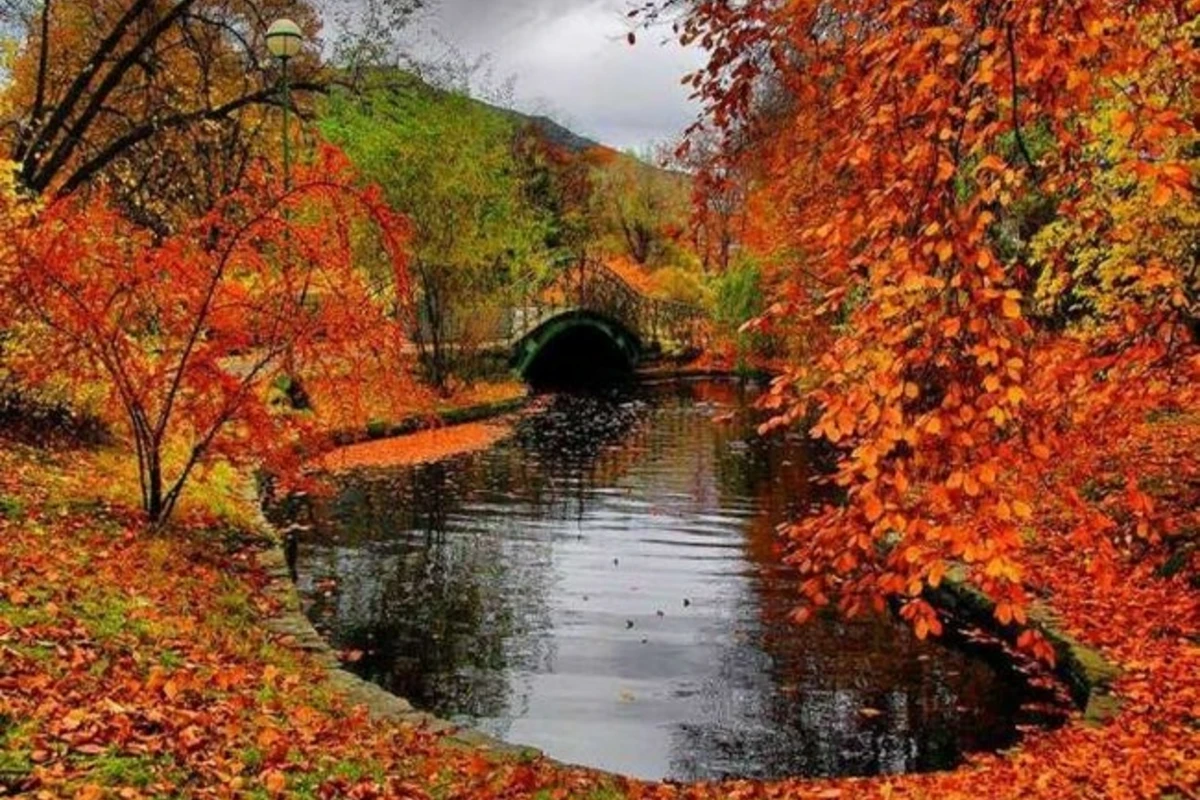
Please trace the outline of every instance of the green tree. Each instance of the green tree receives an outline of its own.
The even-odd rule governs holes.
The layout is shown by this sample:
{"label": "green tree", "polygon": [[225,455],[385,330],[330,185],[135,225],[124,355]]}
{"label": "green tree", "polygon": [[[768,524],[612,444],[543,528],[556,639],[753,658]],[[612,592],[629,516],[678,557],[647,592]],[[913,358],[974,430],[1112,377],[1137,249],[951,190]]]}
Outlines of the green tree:
{"label": "green tree", "polygon": [[758,265],[748,260],[739,260],[713,280],[710,312],[715,326],[722,338],[734,343],[738,369],[747,369],[750,355],[763,353],[766,343],[762,334],[745,330],[746,324],[759,317],[764,311],[762,274]]}
{"label": "green tree", "polygon": [[601,147],[575,151],[549,140],[534,122],[523,126],[518,134],[517,153],[528,200],[545,215],[547,222],[545,245],[555,254],[558,264],[567,266],[576,265],[601,252],[604,209],[597,178],[600,168],[611,159],[611,151]]}
{"label": "green tree", "polygon": [[546,268],[547,219],[530,203],[515,154],[516,127],[510,119],[463,95],[441,91],[416,80],[390,75],[389,82],[358,95],[334,93],[323,108],[319,125],[326,136],[343,147],[367,179],[382,186],[392,207],[408,215],[414,228],[412,275],[417,322],[414,338],[431,384],[446,391],[453,375],[462,373],[479,343],[499,333],[502,315]]}

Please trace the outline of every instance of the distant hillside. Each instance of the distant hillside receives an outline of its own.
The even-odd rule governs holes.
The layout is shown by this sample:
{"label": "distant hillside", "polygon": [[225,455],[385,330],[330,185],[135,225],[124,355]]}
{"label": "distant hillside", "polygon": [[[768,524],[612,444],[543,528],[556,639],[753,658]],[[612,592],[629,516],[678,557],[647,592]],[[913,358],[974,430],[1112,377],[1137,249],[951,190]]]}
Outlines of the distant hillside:
{"label": "distant hillside", "polygon": [[573,153],[578,153],[598,148],[611,149],[600,143],[572,131],[550,118],[542,115],[534,116],[528,115],[518,111],[497,106],[487,103],[483,104],[515,120],[520,124],[532,125],[550,143],[563,148]]}
{"label": "distant hillside", "polygon": [[676,170],[666,169],[572,131],[549,117],[542,115],[530,115],[514,110],[476,100],[482,105],[515,121],[520,125],[531,125],[549,142],[576,154],[595,149],[605,150],[613,154],[619,159],[626,159],[634,162],[642,168],[653,172],[671,176],[673,180],[683,184],[690,184],[691,176]]}
{"label": "distant hillside", "polygon": [[[645,169],[660,173],[670,174],[676,180],[682,183],[690,182],[690,176],[673,170],[664,170],[659,167],[636,158],[615,148],[577,133],[546,115],[532,115],[472,97],[473,102],[512,121],[519,126],[531,125],[549,142],[576,154],[595,149],[607,150],[619,159],[630,159]],[[384,70],[371,76],[371,80],[439,94],[446,91],[432,85],[414,73],[406,71]]]}

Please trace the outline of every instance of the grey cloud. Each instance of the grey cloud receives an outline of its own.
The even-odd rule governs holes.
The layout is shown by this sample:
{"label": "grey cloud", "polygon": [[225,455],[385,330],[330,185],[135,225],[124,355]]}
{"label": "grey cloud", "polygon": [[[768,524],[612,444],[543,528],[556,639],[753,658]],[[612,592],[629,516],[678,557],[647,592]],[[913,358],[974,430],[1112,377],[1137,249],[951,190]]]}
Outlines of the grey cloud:
{"label": "grey cloud", "polygon": [[[583,134],[619,148],[634,148],[677,136],[695,117],[698,109],[688,98],[688,90],[680,84],[682,76],[702,63],[702,54],[646,35],[632,48],[626,42],[625,0],[436,0],[422,25],[456,47],[469,58],[487,54],[495,79],[515,78],[513,101],[521,110],[549,113]],[[426,36],[424,45],[431,55],[435,49]]]}

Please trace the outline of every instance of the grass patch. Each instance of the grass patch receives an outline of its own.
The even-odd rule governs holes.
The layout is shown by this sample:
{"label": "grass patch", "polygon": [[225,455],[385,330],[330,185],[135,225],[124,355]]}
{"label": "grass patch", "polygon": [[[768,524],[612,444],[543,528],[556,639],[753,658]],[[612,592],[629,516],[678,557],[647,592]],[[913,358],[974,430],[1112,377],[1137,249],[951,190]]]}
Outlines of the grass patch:
{"label": "grass patch", "polygon": [[95,592],[79,601],[73,610],[78,619],[89,631],[94,638],[102,642],[112,642],[124,636],[131,636],[139,642],[150,642],[157,638],[159,631],[140,615],[139,611],[148,605],[145,600],[130,599],[106,592]]}
{"label": "grass patch", "polygon": [[98,783],[110,786],[129,786],[144,789],[157,779],[158,769],[165,765],[162,760],[141,756],[129,756],[111,752],[95,759],[89,764],[91,774]]}
{"label": "grass patch", "polygon": [[241,760],[247,769],[257,771],[262,765],[264,758],[264,753],[257,747],[251,746],[243,749],[241,753]]}
{"label": "grass patch", "polygon": [[[35,644],[27,644],[17,643],[10,645],[11,648],[24,657],[36,662],[47,663],[53,661],[56,657],[56,653],[52,647]],[[57,674],[60,670],[53,670]]]}
{"label": "grass patch", "polygon": [[79,777],[83,783],[90,783],[105,787],[145,791],[153,785],[161,783],[179,784],[185,782],[186,773],[170,755],[153,756],[125,754],[114,748],[100,755],[73,759],[80,772]]}
{"label": "grass patch", "polygon": [[0,618],[6,619],[14,628],[24,628],[49,622],[53,618],[42,608],[41,604],[34,604],[17,606],[0,599]]}
{"label": "grass patch", "polygon": [[158,664],[167,670],[177,670],[185,664],[185,659],[176,651],[172,649],[167,649],[160,652],[158,656]]}
{"label": "grass patch", "polygon": [[[603,786],[591,790],[582,796],[582,800],[624,800],[626,794],[614,786]],[[553,797],[552,792],[547,792],[545,797],[549,798]]]}
{"label": "grass patch", "polygon": [[258,615],[247,587],[234,578],[226,575],[221,577],[219,592],[215,601],[216,614],[212,619],[223,627],[236,631],[245,631],[256,624]]}
{"label": "grass patch", "polygon": [[10,787],[15,789],[33,769],[33,764],[30,758],[30,751],[10,749],[6,747],[0,747],[0,790]]}
{"label": "grass patch", "polygon": [[32,725],[21,725],[7,715],[0,714],[0,789],[7,787],[15,787],[32,771],[33,765],[30,756],[29,740],[32,733]]}
{"label": "grass patch", "polygon": [[12,520],[18,520],[24,517],[26,507],[24,502],[19,498],[6,495],[0,495],[0,517]]}
{"label": "grass patch", "polygon": [[[215,461],[203,465],[195,471],[187,483],[175,515],[177,521],[198,517],[217,520],[230,525],[252,528],[254,523],[253,510],[245,500],[247,483],[244,473],[227,463]],[[72,504],[78,511],[86,512],[90,507],[102,519],[105,507],[139,508],[141,501],[136,459],[127,453],[116,449],[106,449],[94,454],[94,473],[106,476],[103,484],[87,485],[88,497],[75,499]],[[190,446],[183,442],[168,444],[164,457],[168,474],[175,475],[190,454]]]}

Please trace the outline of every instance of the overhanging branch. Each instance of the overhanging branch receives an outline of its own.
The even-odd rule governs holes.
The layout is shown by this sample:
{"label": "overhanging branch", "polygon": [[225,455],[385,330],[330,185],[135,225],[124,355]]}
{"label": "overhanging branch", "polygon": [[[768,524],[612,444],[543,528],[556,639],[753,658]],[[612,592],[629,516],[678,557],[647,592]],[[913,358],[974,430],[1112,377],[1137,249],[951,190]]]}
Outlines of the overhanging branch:
{"label": "overhanging branch", "polygon": [[[125,151],[163,131],[176,129],[205,120],[221,120],[246,107],[253,105],[276,105],[275,97],[278,93],[276,87],[269,87],[246,95],[213,108],[177,114],[140,125],[112,141],[96,155],[82,165],[65,181],[56,194],[62,196],[69,194],[94,177]],[[314,83],[293,84],[293,91],[327,92],[326,84]]]}

